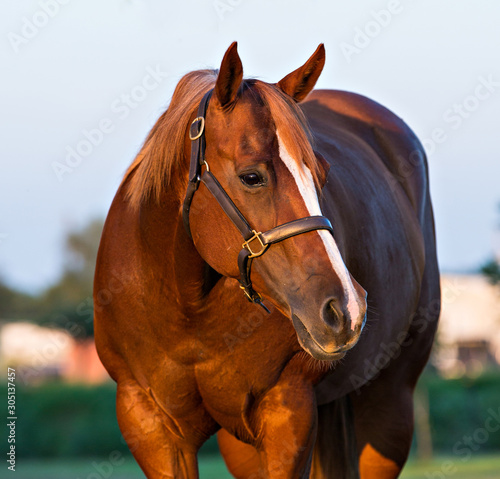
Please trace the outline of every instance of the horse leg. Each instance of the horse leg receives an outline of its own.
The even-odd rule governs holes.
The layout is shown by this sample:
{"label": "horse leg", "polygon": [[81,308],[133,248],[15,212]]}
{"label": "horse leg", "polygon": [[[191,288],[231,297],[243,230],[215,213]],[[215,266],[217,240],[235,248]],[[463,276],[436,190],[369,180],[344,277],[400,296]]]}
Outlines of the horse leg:
{"label": "horse leg", "polygon": [[314,392],[312,386],[299,377],[288,377],[281,380],[270,390],[259,404],[256,410],[256,417],[259,430],[258,441],[263,467],[266,472],[266,477],[289,479],[299,479],[308,478],[310,473],[313,449],[317,428],[317,406]]}
{"label": "horse leg", "polygon": [[[359,467],[361,479],[392,479],[398,477],[407,459],[411,445],[413,432],[413,391],[419,376],[428,360],[431,350],[440,310],[440,296],[437,272],[436,265],[430,261],[426,267],[429,271],[422,284],[420,304],[405,341],[394,351],[393,358],[388,367],[382,370],[376,379],[350,394],[354,410],[354,419],[358,448],[360,454]],[[432,250],[428,257],[434,256]]]}
{"label": "horse leg", "polygon": [[226,429],[221,429],[217,434],[219,448],[229,471],[236,479],[258,479],[265,478],[265,472],[263,468],[260,453],[256,448],[239,440],[231,434]]}
{"label": "horse leg", "polygon": [[398,477],[407,459],[411,445],[413,432],[413,391],[419,376],[428,359],[436,327],[439,307],[426,317],[417,317],[407,338],[394,353],[394,358],[387,368],[383,369],[373,381],[350,394],[354,410],[354,420],[359,454],[359,467],[361,479],[392,479]]}
{"label": "horse leg", "polygon": [[402,382],[393,380],[384,375],[384,378],[377,379],[357,392],[351,393],[350,397],[352,401],[354,413],[354,420],[359,456],[359,471],[361,479],[394,479],[398,477],[407,459],[412,441],[413,425],[413,400],[412,396],[413,388]]}
{"label": "horse leg", "polygon": [[160,407],[151,395],[133,381],[119,382],[117,390],[117,418],[123,436],[132,453],[148,479],[180,479],[185,478],[194,479],[198,478],[197,451],[200,445],[189,441],[179,422]]}
{"label": "horse leg", "polygon": [[337,479],[359,479],[357,444],[355,434],[352,403],[347,395],[330,403],[324,404],[318,407],[318,429],[313,456],[313,464],[310,479],[329,479],[333,477]]}
{"label": "horse leg", "polygon": [[231,473],[238,479],[302,479],[309,478],[313,448],[317,427],[317,407],[312,386],[298,377],[286,378],[282,377],[280,381],[258,402],[248,415],[248,423],[253,430],[254,439],[251,445],[242,442],[225,430],[219,431],[218,438],[221,452]]}

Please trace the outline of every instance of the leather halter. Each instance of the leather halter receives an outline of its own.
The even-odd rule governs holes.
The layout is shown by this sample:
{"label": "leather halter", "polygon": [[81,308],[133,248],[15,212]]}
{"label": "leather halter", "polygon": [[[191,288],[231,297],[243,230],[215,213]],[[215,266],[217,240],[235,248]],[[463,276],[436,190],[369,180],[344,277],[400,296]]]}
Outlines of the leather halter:
{"label": "leather halter", "polygon": [[[261,295],[253,289],[250,277],[253,259],[264,254],[269,246],[300,234],[321,229],[328,230],[333,236],[333,229],[329,219],[323,216],[311,216],[291,221],[275,227],[265,232],[258,232],[252,228],[243,215],[211,172],[205,158],[205,120],[208,103],[212,94],[213,89],[205,94],[200,103],[197,114],[190,127],[189,134],[192,141],[189,177],[189,181],[183,205],[183,220],[187,233],[191,237],[189,215],[192,199],[201,181],[205,185],[218,202],[225,213],[240,232],[244,240],[241,251],[238,256],[238,264],[240,272],[240,285],[249,301],[259,304],[269,313],[268,308],[263,304]],[[201,174],[203,164],[206,170]]]}

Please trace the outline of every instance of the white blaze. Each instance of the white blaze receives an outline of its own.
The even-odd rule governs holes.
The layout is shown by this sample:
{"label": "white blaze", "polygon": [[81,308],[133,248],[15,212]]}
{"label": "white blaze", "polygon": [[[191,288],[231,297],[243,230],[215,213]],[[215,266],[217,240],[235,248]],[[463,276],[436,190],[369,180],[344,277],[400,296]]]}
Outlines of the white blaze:
{"label": "white blaze", "polygon": [[[311,172],[305,165],[301,165],[291,157],[278,133],[279,151],[280,157],[292,175],[305,204],[310,216],[323,215],[319,203],[313,178]],[[339,250],[331,233],[325,230],[316,230],[322,240],[333,269],[340,279],[345,294],[348,299],[347,308],[351,318],[351,328],[354,329],[360,312],[359,305],[356,299],[356,294],[350,276],[344,263]]]}

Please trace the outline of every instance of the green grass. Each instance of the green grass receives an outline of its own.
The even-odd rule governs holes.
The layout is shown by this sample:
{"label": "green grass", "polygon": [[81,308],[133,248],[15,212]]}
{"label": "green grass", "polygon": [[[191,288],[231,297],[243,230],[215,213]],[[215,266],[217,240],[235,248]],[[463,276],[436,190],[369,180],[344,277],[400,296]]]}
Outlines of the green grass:
{"label": "green grass", "polygon": [[457,479],[500,479],[500,452],[495,455],[479,455],[463,462],[459,457],[437,457],[430,461],[423,462],[409,461],[400,479],[446,479],[450,478]]}
{"label": "green grass", "polygon": [[[120,457],[111,465],[111,458],[93,459],[59,460],[20,460],[16,466],[15,479],[143,479],[144,476],[134,460],[129,457]],[[428,462],[422,462],[410,461],[401,477],[403,479],[449,479],[500,479],[500,453],[496,455],[476,456],[465,462],[455,457],[440,457]],[[227,471],[221,457],[202,457],[200,461],[200,478],[205,479],[230,479],[231,477]]]}
{"label": "green grass", "polygon": [[[73,460],[68,459],[56,460],[18,460],[13,478],[18,479],[145,479],[144,475],[135,461],[130,456],[124,457],[120,456],[118,460],[110,461],[110,458],[92,459],[84,459],[80,458]],[[223,461],[219,456],[204,457],[199,461],[200,475],[202,479],[228,479],[233,478],[227,470]],[[7,477],[2,471],[1,477]]]}

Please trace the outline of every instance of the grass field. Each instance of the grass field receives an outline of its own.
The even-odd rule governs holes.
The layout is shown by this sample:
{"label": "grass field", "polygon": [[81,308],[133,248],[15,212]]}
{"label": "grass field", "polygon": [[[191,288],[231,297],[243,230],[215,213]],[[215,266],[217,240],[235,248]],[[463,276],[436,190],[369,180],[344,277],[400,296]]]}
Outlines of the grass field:
{"label": "grass field", "polygon": [[[44,461],[38,460],[18,461],[14,477],[18,479],[135,479],[144,478],[144,476],[134,461],[129,457],[116,459],[112,458],[96,459],[85,459],[57,461]],[[500,479],[500,454],[496,455],[478,456],[462,463],[458,458],[447,457],[437,458],[429,462],[421,463],[411,461],[405,469],[402,479],[495,479]],[[228,473],[222,460],[218,457],[210,458],[205,457],[200,460],[200,478],[205,479],[228,479],[232,477]]]}

